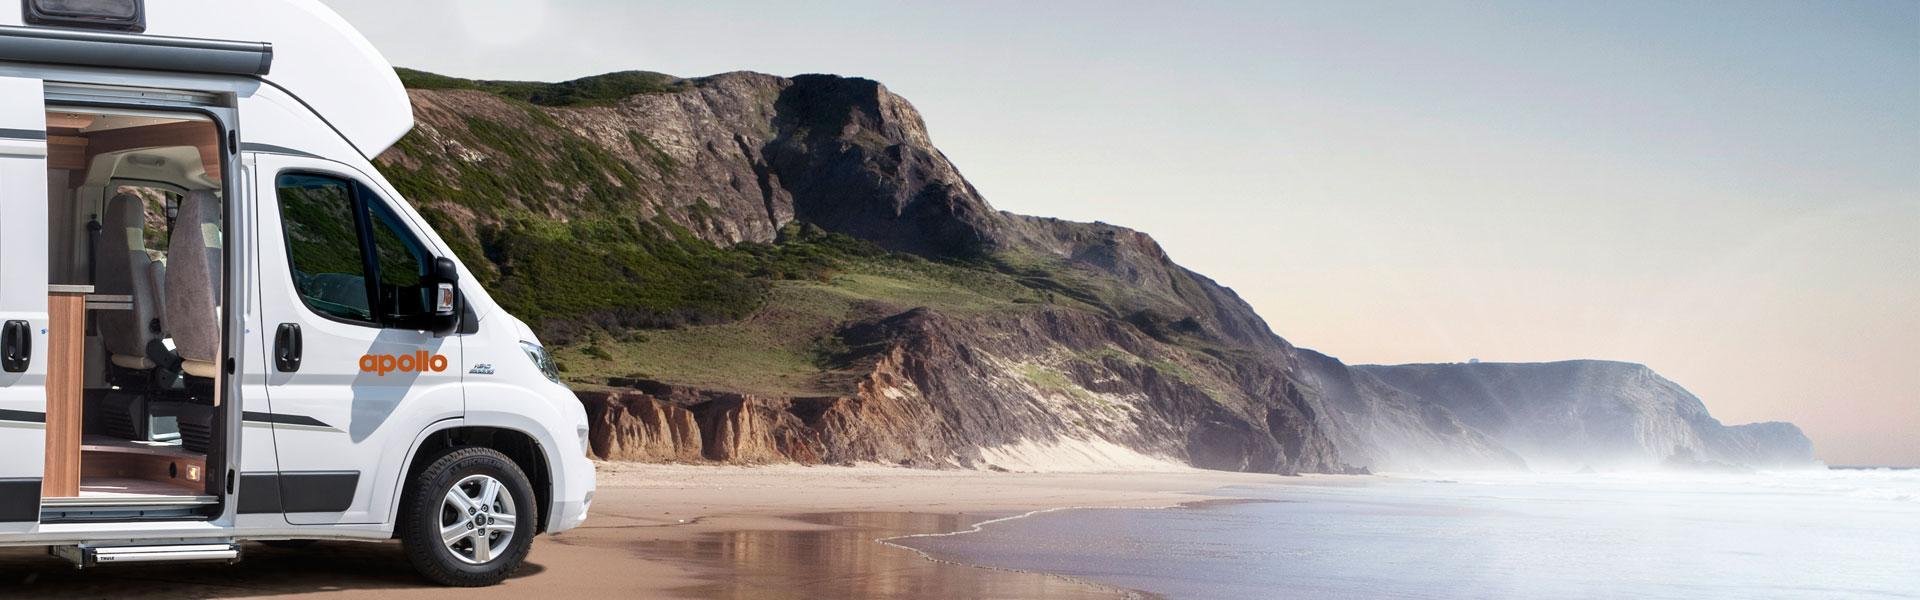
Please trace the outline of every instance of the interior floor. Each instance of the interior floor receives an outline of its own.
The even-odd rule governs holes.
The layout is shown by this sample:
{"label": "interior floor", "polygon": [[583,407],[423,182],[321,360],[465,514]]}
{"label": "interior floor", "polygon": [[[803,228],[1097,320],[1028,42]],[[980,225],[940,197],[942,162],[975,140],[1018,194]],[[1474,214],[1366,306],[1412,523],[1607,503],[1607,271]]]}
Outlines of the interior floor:
{"label": "interior floor", "polygon": [[204,490],[206,455],[185,450],[177,443],[130,440],[103,435],[85,435],[82,447],[82,477],[80,483],[80,496],[145,495],[200,495]]}

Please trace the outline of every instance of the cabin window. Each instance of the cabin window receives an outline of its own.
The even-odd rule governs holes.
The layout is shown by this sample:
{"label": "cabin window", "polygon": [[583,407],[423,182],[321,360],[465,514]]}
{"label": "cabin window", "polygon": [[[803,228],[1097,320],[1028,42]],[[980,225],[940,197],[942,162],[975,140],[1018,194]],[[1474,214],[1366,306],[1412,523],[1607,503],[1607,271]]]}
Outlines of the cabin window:
{"label": "cabin window", "polygon": [[395,325],[410,326],[414,320],[433,311],[429,291],[422,283],[430,262],[430,256],[420,242],[411,236],[395,214],[367,190],[363,190],[378,275],[377,297],[387,323]]}
{"label": "cabin window", "polygon": [[294,283],[304,303],[315,312],[341,320],[379,326],[415,327],[421,316],[431,314],[431,291],[422,283],[432,256],[389,207],[366,185],[348,179],[320,174],[283,174],[276,183]]}
{"label": "cabin window", "polygon": [[319,314],[344,320],[374,324],[374,319],[366,289],[366,264],[362,257],[354,210],[353,183],[343,179],[319,175],[289,174],[278,177],[277,191],[294,284],[304,303]]}

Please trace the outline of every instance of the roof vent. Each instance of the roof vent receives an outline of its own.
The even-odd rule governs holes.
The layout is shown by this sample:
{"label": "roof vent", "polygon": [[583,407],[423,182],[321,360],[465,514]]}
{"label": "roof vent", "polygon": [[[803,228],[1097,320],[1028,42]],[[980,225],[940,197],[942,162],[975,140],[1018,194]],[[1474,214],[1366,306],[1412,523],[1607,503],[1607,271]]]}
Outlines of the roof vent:
{"label": "roof vent", "polygon": [[43,25],[74,28],[96,29],[139,33],[145,30],[144,0],[23,0],[24,21],[30,25]]}

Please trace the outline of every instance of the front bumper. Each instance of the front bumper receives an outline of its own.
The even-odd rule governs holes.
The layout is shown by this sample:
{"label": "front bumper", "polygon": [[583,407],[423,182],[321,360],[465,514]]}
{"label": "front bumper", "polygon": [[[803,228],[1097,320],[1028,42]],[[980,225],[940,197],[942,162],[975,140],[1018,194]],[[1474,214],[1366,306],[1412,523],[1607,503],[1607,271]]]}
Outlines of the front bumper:
{"label": "front bumper", "polygon": [[568,501],[555,501],[554,506],[554,519],[550,522],[548,533],[558,533],[575,528],[583,524],[588,514],[592,500],[592,492],[588,492],[583,499]]}
{"label": "front bumper", "polygon": [[586,518],[591,505],[596,487],[596,471],[592,462],[581,454],[560,459],[564,476],[554,490],[547,533],[558,533],[580,526]]}

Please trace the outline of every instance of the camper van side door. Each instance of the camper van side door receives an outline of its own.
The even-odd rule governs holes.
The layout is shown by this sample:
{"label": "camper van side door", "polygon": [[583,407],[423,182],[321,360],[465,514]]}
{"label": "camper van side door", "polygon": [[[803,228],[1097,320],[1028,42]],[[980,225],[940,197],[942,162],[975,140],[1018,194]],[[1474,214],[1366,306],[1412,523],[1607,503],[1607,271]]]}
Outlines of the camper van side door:
{"label": "camper van side door", "polygon": [[0,364],[0,436],[0,506],[0,532],[21,532],[38,526],[45,452],[48,303],[48,182],[44,92],[41,80],[0,77],[0,193],[7,207],[0,219],[0,339]]}
{"label": "camper van side door", "polygon": [[280,469],[278,480],[285,518],[292,524],[385,523],[414,441],[433,423],[462,415],[460,339],[419,329],[432,305],[427,273],[444,250],[432,247],[360,171],[346,165],[311,157],[258,153],[260,297],[264,322],[257,334],[274,355],[264,369]]}

